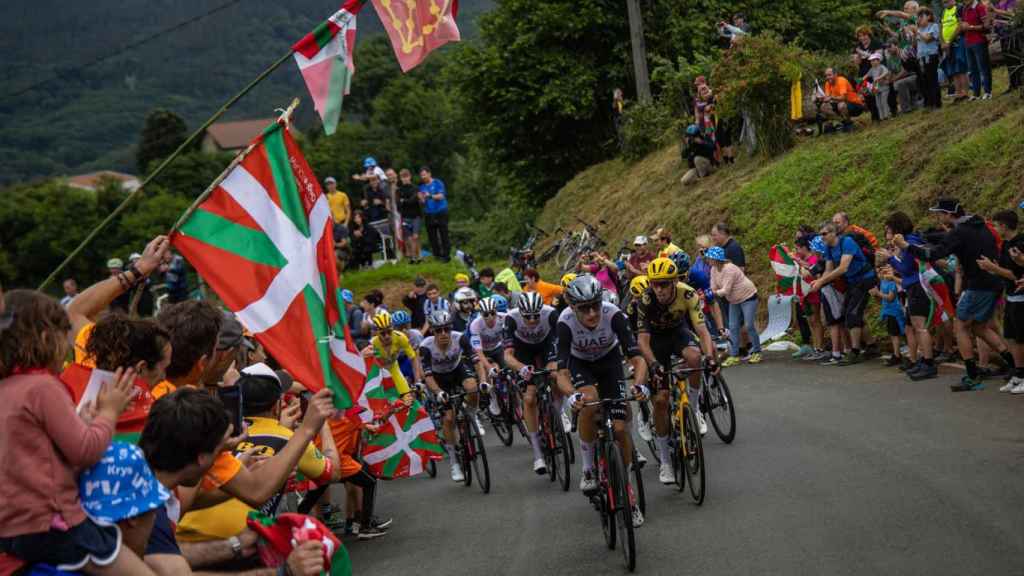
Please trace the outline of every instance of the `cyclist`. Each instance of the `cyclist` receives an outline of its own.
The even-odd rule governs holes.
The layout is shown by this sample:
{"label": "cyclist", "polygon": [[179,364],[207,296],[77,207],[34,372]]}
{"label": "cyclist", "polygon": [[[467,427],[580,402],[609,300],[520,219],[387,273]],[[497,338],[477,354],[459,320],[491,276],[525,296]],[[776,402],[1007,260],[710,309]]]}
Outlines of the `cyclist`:
{"label": "cyclist", "polygon": [[411,360],[416,382],[423,381],[422,368],[417,360],[417,354],[415,350],[410,344],[409,338],[403,332],[394,330],[392,315],[387,310],[378,313],[371,319],[377,334],[371,338],[371,344],[373,355],[379,365],[390,373],[396,388],[403,401],[407,404],[411,404],[413,395],[400,367],[400,358],[403,354]]}
{"label": "cyclist", "polygon": [[562,311],[568,307],[568,304],[564,295],[564,290],[568,287],[569,283],[577,277],[577,274],[573,272],[568,272],[563,275],[560,280],[560,285],[563,290],[563,293],[555,297],[554,301],[552,305],[555,309],[556,315],[560,315]]}
{"label": "cyclist", "polygon": [[465,333],[476,315],[475,311],[477,300],[477,295],[470,287],[460,287],[454,293],[453,298],[455,305],[455,310],[453,310],[453,328],[459,332]]}
{"label": "cyclist", "polygon": [[[392,324],[394,329],[402,333],[408,338],[410,346],[414,351],[418,349],[424,337],[420,331],[411,327],[411,323],[412,319],[410,314],[404,310],[398,310],[392,314]],[[399,357],[399,366],[406,381],[422,382],[422,377],[418,378],[415,377],[417,367],[414,367],[414,363],[418,365],[419,373],[422,374],[422,368],[419,364],[419,360],[418,356],[412,357],[400,352]]]}
{"label": "cyclist", "polygon": [[509,302],[507,298],[499,294],[495,294],[490,297],[495,304],[496,310],[501,314],[506,314],[509,309]]}
{"label": "cyclist", "polygon": [[473,352],[464,346],[462,334],[452,330],[452,315],[446,310],[437,310],[430,315],[428,321],[433,335],[424,339],[419,349],[425,380],[429,389],[434,393],[443,408],[443,432],[451,461],[451,479],[456,482],[462,482],[466,478],[455,455],[454,418],[454,411],[451,406],[447,406],[449,394],[454,394],[463,389],[467,394],[466,399],[467,410],[482,435],[483,431],[476,414],[478,405],[477,382],[467,360]]}
{"label": "cyclist", "polygon": [[[505,367],[504,356],[504,315],[498,312],[496,302],[491,298],[484,298],[479,305],[479,313],[469,326],[469,330],[464,337],[468,336],[470,348],[472,349],[478,382],[490,382],[499,369]],[[496,416],[501,413],[496,394],[490,394],[489,409],[492,414]]]}
{"label": "cyclist", "polygon": [[[660,458],[659,479],[664,484],[674,483],[674,476],[670,461],[668,438],[670,428],[668,379],[665,371],[670,368],[674,353],[684,359],[688,368],[701,368],[702,353],[717,372],[715,350],[705,322],[700,295],[692,288],[679,280],[679,267],[670,258],[657,258],[649,263],[647,276],[651,286],[643,293],[638,306],[638,346],[651,368],[652,378],[658,385],[654,399],[655,440]],[[697,406],[701,380],[699,372],[691,372],[689,378],[691,404]],[[699,409],[694,409],[701,435],[707,433],[707,425]]]}
{"label": "cyclist", "polygon": [[[596,432],[594,421],[595,407],[583,407],[584,403],[604,399],[622,399],[625,376],[623,368],[623,347],[634,370],[634,393],[646,395],[647,366],[641,355],[624,314],[614,305],[602,300],[602,284],[591,275],[581,275],[571,282],[566,293],[571,306],[560,315],[557,328],[558,369],[557,376],[558,384],[563,393],[571,394],[574,407],[579,410],[578,429],[580,438],[582,474],[580,488],[587,495],[598,489],[593,468]],[[615,424],[616,438],[622,447],[623,458],[627,469],[631,465],[633,448],[628,428],[628,411],[624,402],[610,408]],[[630,495],[634,527],[642,524],[643,518],[631,490]]]}
{"label": "cyclist", "polygon": [[[518,307],[510,311],[505,318],[505,358],[506,366],[517,372],[520,378],[526,385],[523,396],[525,424],[533,451],[534,458],[533,469],[539,475],[546,474],[546,466],[540,444],[536,386],[532,379],[534,369],[541,367],[552,371],[556,368],[555,357],[555,328],[557,316],[553,307],[544,304],[542,296],[536,292],[523,292],[519,298]],[[566,423],[567,416],[563,420],[563,427]]]}
{"label": "cyclist", "polygon": [[634,334],[638,334],[638,328],[637,324],[639,303],[644,293],[648,288],[650,284],[646,275],[635,276],[630,282],[629,289],[631,297],[625,311],[630,322],[630,327]]}

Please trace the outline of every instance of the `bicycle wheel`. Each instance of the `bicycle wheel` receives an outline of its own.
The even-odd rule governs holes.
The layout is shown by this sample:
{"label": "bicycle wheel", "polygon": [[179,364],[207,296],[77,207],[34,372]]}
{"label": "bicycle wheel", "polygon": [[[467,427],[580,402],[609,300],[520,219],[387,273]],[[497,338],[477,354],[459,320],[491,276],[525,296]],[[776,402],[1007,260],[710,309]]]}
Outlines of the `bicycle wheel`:
{"label": "bicycle wheel", "polygon": [[616,546],[616,517],[614,507],[614,498],[609,480],[609,461],[607,455],[608,451],[604,445],[605,441],[600,439],[596,454],[597,461],[595,470],[598,475],[599,494],[595,497],[599,498],[599,511],[601,515],[602,527],[608,549],[614,550]]}
{"label": "bicycle wheel", "polygon": [[554,436],[553,456],[552,460],[556,463],[556,474],[563,492],[568,492],[570,487],[571,465],[572,465],[570,452],[571,442],[568,435],[561,424],[561,419],[556,408],[552,407],[551,410],[555,413],[551,416],[555,423],[553,438]]}
{"label": "bicycle wheel", "polygon": [[427,473],[430,478],[436,478],[437,474],[437,465],[435,460],[429,459],[427,463],[426,468]]}
{"label": "bicycle wheel", "polygon": [[511,424],[509,422],[505,410],[506,403],[502,396],[496,389],[491,392],[498,395],[497,400],[500,413],[497,415],[492,414],[488,408],[487,413],[493,429],[501,441],[506,446],[511,446],[514,436]]}
{"label": "bicycle wheel", "polygon": [[559,269],[564,272],[571,258],[578,254],[578,249],[582,242],[582,237],[578,234],[574,234],[564,241],[559,248],[555,262]]}
{"label": "bicycle wheel", "polygon": [[490,490],[490,480],[489,467],[483,438],[478,432],[473,425],[469,425],[470,435],[473,446],[472,466],[476,479],[478,485],[483,493],[487,494]]}
{"label": "bicycle wheel", "polygon": [[[651,407],[648,400],[643,402],[639,403],[639,408],[635,413],[635,417],[636,423],[635,428],[639,428],[640,421],[644,419],[651,423]],[[661,463],[660,455],[653,434],[653,428],[650,440],[643,440],[647,447],[654,461],[660,465]]]}
{"label": "bicycle wheel", "polygon": [[716,433],[724,443],[729,444],[734,440],[736,431],[736,423],[735,408],[730,391],[722,375],[718,374],[713,376],[705,382],[702,398]]}
{"label": "bicycle wheel", "polygon": [[555,450],[554,430],[547,411],[542,408],[546,407],[542,401],[541,406],[539,427],[541,446],[546,468],[550,482],[554,482],[557,477],[557,464]]}
{"label": "bicycle wheel", "polygon": [[609,466],[611,491],[614,497],[613,508],[616,515],[618,541],[627,569],[631,572],[635,570],[636,562],[635,536],[632,518],[632,508],[628,497],[630,481],[626,471],[621,449],[617,442],[610,442]]}
{"label": "bicycle wheel", "polygon": [[524,413],[524,406],[521,392],[517,386],[510,394],[510,400],[512,405],[512,409],[511,413],[514,420],[515,425],[524,439],[529,443],[529,437],[525,426]]}
{"label": "bicycle wheel", "polygon": [[633,471],[633,484],[637,499],[637,503],[641,512],[646,515],[646,496],[645,492],[642,472],[642,468],[638,463],[638,457],[639,452],[634,447],[634,452],[631,467]]}
{"label": "bicycle wheel", "polygon": [[544,263],[546,262],[556,255],[561,246],[561,242],[556,242],[542,253],[537,259],[538,263]]}
{"label": "bicycle wheel", "polygon": [[473,459],[472,452],[472,441],[468,431],[469,427],[468,416],[462,415],[459,427],[459,457],[464,477],[464,486],[471,486],[472,482],[472,469],[471,464]]}
{"label": "bicycle wheel", "polygon": [[695,416],[688,405],[683,408],[684,435],[682,439],[684,448],[682,466],[685,471],[691,496],[699,506],[703,503],[705,495],[705,488],[706,472],[704,462],[704,456],[701,437]]}

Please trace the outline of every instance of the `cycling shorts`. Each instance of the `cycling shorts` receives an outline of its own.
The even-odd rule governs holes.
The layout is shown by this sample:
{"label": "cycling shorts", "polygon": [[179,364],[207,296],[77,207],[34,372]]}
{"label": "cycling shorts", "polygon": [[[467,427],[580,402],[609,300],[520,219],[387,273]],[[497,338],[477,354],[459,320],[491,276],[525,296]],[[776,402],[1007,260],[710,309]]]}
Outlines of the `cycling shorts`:
{"label": "cycling shorts", "polygon": [[[623,388],[624,384],[623,357],[620,349],[616,347],[601,358],[595,361],[582,360],[573,356],[569,357],[568,368],[573,386],[577,389],[588,386],[596,386],[600,399],[619,399],[624,397]],[[625,420],[627,416],[626,403],[622,402],[612,406],[612,418],[618,420]]]}
{"label": "cycling shorts", "polygon": [[[500,368],[505,367],[504,354],[504,347],[500,347],[490,351],[483,351],[484,356],[493,364],[495,364]],[[477,365],[476,353],[474,353],[473,363]]]}
{"label": "cycling shorts", "polygon": [[543,368],[546,364],[557,361],[557,349],[555,343],[556,337],[553,330],[544,341],[536,344],[525,343],[517,339],[513,339],[513,354],[517,361],[525,365],[531,365],[537,368]]}
{"label": "cycling shorts", "polygon": [[466,380],[475,379],[475,374],[471,366],[464,360],[456,366],[453,371],[445,373],[433,372],[432,376],[439,387],[446,392],[450,394],[463,392],[463,385]]}
{"label": "cycling shorts", "polygon": [[650,344],[652,352],[658,362],[667,369],[671,368],[673,355],[681,357],[683,349],[690,346],[699,346],[699,341],[685,322],[669,331],[650,331]]}

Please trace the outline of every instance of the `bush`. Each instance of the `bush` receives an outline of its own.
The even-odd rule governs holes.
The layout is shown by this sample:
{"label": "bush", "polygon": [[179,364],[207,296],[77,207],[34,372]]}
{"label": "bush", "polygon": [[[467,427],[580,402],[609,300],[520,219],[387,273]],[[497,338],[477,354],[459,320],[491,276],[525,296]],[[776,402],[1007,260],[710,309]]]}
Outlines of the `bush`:
{"label": "bush", "polygon": [[668,106],[661,102],[656,102],[647,104],[637,104],[626,109],[623,120],[622,133],[622,149],[623,157],[631,161],[638,160],[668,143],[675,132],[673,117]]}

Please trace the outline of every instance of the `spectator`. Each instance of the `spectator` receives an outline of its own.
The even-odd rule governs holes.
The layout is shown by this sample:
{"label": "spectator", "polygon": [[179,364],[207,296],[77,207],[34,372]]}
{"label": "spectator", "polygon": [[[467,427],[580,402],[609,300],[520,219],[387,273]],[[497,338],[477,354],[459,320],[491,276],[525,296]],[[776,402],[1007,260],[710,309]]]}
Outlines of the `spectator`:
{"label": "spectator", "polygon": [[417,276],[414,281],[413,288],[403,299],[403,305],[408,309],[411,316],[411,325],[414,327],[422,327],[426,322],[426,317],[424,311],[424,303],[427,299],[426,293],[427,289],[427,282],[423,277]]}
{"label": "spectator", "polygon": [[672,242],[672,235],[670,230],[665,227],[660,227],[655,231],[654,238],[658,240],[659,244],[658,257],[668,257],[682,250]]}
{"label": "spectator", "polygon": [[865,341],[864,336],[864,315],[869,297],[869,292],[878,282],[873,266],[873,262],[869,262],[868,257],[851,235],[842,235],[837,225],[831,222],[823,226],[820,233],[828,249],[826,268],[825,273],[812,284],[812,291],[820,290],[823,286],[840,277],[844,278],[847,284],[847,288],[844,298],[843,314],[846,328],[851,332],[851,352],[842,359],[839,365],[851,365],[862,361],[862,345]]}
{"label": "spectator", "polygon": [[402,224],[405,254],[412,264],[418,263],[421,254],[420,235],[422,219],[422,201],[416,187],[412,182],[411,172],[407,169],[402,169],[399,174],[400,178],[397,188],[397,196],[398,208]]}
{"label": "spectator", "polygon": [[387,177],[385,172],[378,164],[374,157],[368,156],[363,161],[364,174],[356,174],[352,176],[353,180],[365,183],[367,183],[371,174],[377,176],[379,180],[386,181]]}
{"label": "spectator", "polygon": [[353,259],[352,238],[350,232],[349,227],[343,224],[334,223],[332,231],[332,237],[334,244],[334,250],[336,259],[338,263],[338,271],[344,271]]}
{"label": "spectator", "polygon": [[346,312],[347,324],[349,328],[350,334],[356,345],[357,349],[364,349],[369,342],[370,334],[364,322],[364,312],[360,306],[355,305],[354,300],[354,295],[350,289],[342,289],[341,294]]}
{"label": "spectator", "polygon": [[372,321],[373,317],[380,312],[387,311],[387,306],[383,304],[384,297],[383,293],[378,289],[373,289],[365,294],[359,305],[363,312],[363,323],[367,331],[367,335],[371,333],[374,327]]}
{"label": "spectator", "polygon": [[1000,277],[1005,286],[1006,298],[1003,321],[1003,335],[1007,342],[1014,361],[1015,368],[1008,383],[999,390],[1003,392],[1010,392],[1016,394],[1024,394],[1024,290],[1017,284],[1024,276],[1024,268],[1019,261],[1024,251],[1024,235],[1017,233],[1019,221],[1016,211],[1009,210],[999,212],[993,216],[993,225],[1004,240],[998,264],[985,258],[979,259],[979,267]]}
{"label": "spectator", "polygon": [[374,253],[381,247],[381,236],[374,227],[365,222],[364,213],[360,210],[356,210],[353,215],[351,227],[352,267],[357,268],[372,265]]}
{"label": "spectator", "polygon": [[[824,351],[824,329],[821,316],[821,301],[820,294],[816,292],[808,294],[802,294],[800,299],[795,302],[797,313],[797,318],[803,345],[792,357],[813,361],[821,361],[828,358],[828,353]],[[815,277],[813,271],[820,259],[819,255],[813,251],[811,245],[817,237],[813,230],[803,232],[797,238],[795,244],[796,248],[793,258],[800,268],[799,273],[802,282],[811,283]]]}
{"label": "spectator", "polygon": [[556,296],[561,296],[563,290],[560,285],[546,282],[541,280],[539,272],[535,269],[531,268],[526,270],[524,274],[525,283],[524,292],[536,292],[540,294],[543,299],[545,304],[552,305]]}
{"label": "spectator", "polygon": [[[131,301],[131,290],[127,289],[109,304],[110,311],[116,311],[128,314]],[[124,264],[122,259],[114,257],[108,260],[106,267],[110,278],[118,278],[124,271]]]}
{"label": "spectator", "polygon": [[496,281],[493,286],[495,296],[496,295],[501,296],[509,302],[509,308],[515,308],[515,301],[513,298],[513,294],[506,283]]}
{"label": "spectator", "polygon": [[[891,10],[881,10],[876,13],[876,17],[883,21],[882,26],[888,37],[888,43],[895,43],[902,50],[909,49],[913,52],[914,36],[913,28],[916,24],[920,4],[914,0],[909,0],[903,4],[903,11]],[[895,28],[890,27],[887,20],[895,23]]]}
{"label": "spectator", "polygon": [[923,6],[918,13],[918,23],[914,31],[916,39],[916,55],[918,59],[920,74],[920,80],[919,85],[925,108],[932,109],[941,108],[941,91],[939,83],[938,73],[940,58],[940,31],[932,10]]}
{"label": "spectator", "polygon": [[78,288],[76,280],[73,278],[66,278],[63,283],[63,288],[65,296],[61,298],[60,303],[65,309],[78,294]]}
{"label": "spectator", "polygon": [[732,231],[729,225],[724,222],[714,224],[711,230],[711,238],[715,245],[722,247],[725,252],[727,260],[738,266],[741,270],[745,271],[746,267],[746,263],[744,250],[738,242],[732,235]]}
{"label": "spectator", "polygon": [[116,372],[113,382],[102,387],[93,403],[83,410],[88,423],[81,418],[64,387],[55,376],[69,352],[69,317],[56,301],[35,291],[15,290],[4,295],[7,318],[0,332],[0,434],[4,448],[0,479],[0,552],[8,553],[29,564],[47,562],[66,569],[84,568],[94,574],[105,568],[115,574],[147,574],[140,557],[121,545],[119,529],[90,520],[81,507],[76,473],[98,462],[110,444],[115,423],[130,401],[134,372],[130,369]]}
{"label": "spectator", "polygon": [[424,321],[420,329],[422,333],[427,334],[429,326],[428,322],[431,314],[435,311],[440,310],[450,310],[450,304],[448,300],[441,297],[440,289],[435,283],[428,284],[425,291],[426,299],[423,303],[422,310]]}
{"label": "spectator", "polygon": [[962,10],[962,17],[960,25],[960,30],[963,35],[966,48],[972,94],[971,100],[978,99],[989,100],[992,96],[992,76],[987,33],[988,29],[987,22],[989,18],[988,11],[985,5],[977,0],[967,0]]}
{"label": "spectator", "polygon": [[594,276],[601,284],[603,289],[614,294],[618,295],[618,267],[610,258],[606,251],[595,251],[583,256],[580,263],[579,268],[582,272],[588,273]]}
{"label": "spectator", "polygon": [[892,43],[887,46],[886,51],[885,67],[889,70],[891,77],[891,88],[888,104],[891,110],[896,111],[895,103],[898,102],[900,115],[911,112],[914,108],[914,89],[918,86],[917,61],[913,56],[913,51],[909,49],[901,49],[896,43]]}
{"label": "spectator", "polygon": [[[990,9],[993,19],[994,27],[1000,42],[1001,51],[1004,57],[1011,57],[1019,61],[1021,57],[1021,40],[1014,38],[1015,29],[1014,28],[1015,12],[1017,8],[1017,0],[999,0]],[[1020,66],[1012,67],[1008,68],[1009,78],[1009,84],[1004,94],[1010,93],[1023,85],[1024,67]]]}
{"label": "spectator", "polygon": [[961,268],[963,291],[956,305],[956,319],[955,326],[959,351],[968,371],[960,383],[952,386],[952,391],[970,391],[982,389],[978,365],[974,358],[972,335],[985,341],[991,348],[999,353],[1008,367],[1015,368],[1014,361],[1005,344],[988,323],[994,313],[997,296],[1002,289],[1002,284],[998,278],[981,267],[978,262],[983,258],[993,261],[998,259],[998,239],[979,215],[967,214],[957,199],[941,199],[929,210],[939,218],[940,222],[952,228],[940,240],[937,246],[913,246],[900,234],[894,236],[893,243],[896,247],[907,250],[917,258],[931,261],[955,255]]}
{"label": "spectator", "polygon": [[706,251],[705,258],[712,264],[711,279],[711,287],[716,296],[726,301],[730,307],[729,318],[730,355],[723,363],[724,368],[740,363],[740,343],[741,321],[751,344],[751,354],[743,359],[752,364],[760,363],[762,359],[759,337],[755,324],[758,303],[757,288],[738,266],[728,260],[724,249],[715,245]]}
{"label": "spectator", "polygon": [[730,46],[736,42],[742,37],[750,34],[750,27],[746,22],[743,14],[738,13],[733,16],[731,24],[721,21],[717,25],[719,36],[728,40]]}
{"label": "spectator", "polygon": [[324,181],[326,190],[325,190],[331,212],[335,226],[348,226],[351,216],[351,211],[350,200],[347,194],[338,190],[335,178],[329,176]]}
{"label": "spectator", "polygon": [[[932,301],[920,278],[920,266],[918,258],[905,249],[894,250],[880,249],[877,254],[886,260],[899,278],[901,286],[906,295],[906,310],[910,320],[911,328],[906,331],[907,343],[910,350],[909,360],[917,363],[905,369],[907,376],[913,380],[923,380],[937,377],[937,370],[933,357],[934,352],[928,317],[932,315]],[[910,244],[924,246],[924,240],[914,232],[910,218],[904,212],[893,212],[885,222],[886,240],[891,244],[898,233]]]}
{"label": "spectator", "polygon": [[[873,54],[881,52],[883,48],[882,44],[878,40],[873,38],[872,32],[870,26],[860,26],[855,31],[857,42],[855,45],[853,59],[854,63],[858,68],[858,83],[862,82],[865,77],[868,76],[871,66],[870,58]],[[865,102],[869,111],[871,112],[872,120],[876,121],[879,120],[879,114],[873,98],[866,98]]]}
{"label": "spectator", "polygon": [[711,265],[705,255],[707,250],[713,246],[711,238],[707,233],[695,238],[696,248],[696,256],[687,274],[687,283],[701,294],[704,301],[704,309],[706,320],[709,330],[713,337],[717,338],[725,334],[725,321],[717,300],[711,288]]}
{"label": "spectator", "polygon": [[471,286],[479,296],[481,300],[489,297],[494,294],[495,271],[491,267],[486,267],[481,270],[476,282]]}
{"label": "spectator", "polygon": [[942,67],[948,82],[952,81],[955,91],[954,103],[958,103],[968,98],[967,90],[968,82],[967,74],[968,70],[967,50],[960,24],[957,0],[943,0],[944,11],[942,17],[941,29],[942,47],[944,55]]}
{"label": "spectator", "polygon": [[870,55],[869,60],[870,66],[864,78],[871,80],[871,86],[870,90],[874,97],[875,107],[878,120],[884,120],[889,119],[891,115],[888,102],[890,89],[892,82],[892,76],[886,66],[882,64],[882,56],[881,52],[877,52]]}
{"label": "spectator", "polygon": [[716,164],[715,159],[715,145],[713,140],[702,134],[697,124],[691,124],[686,128],[685,140],[681,150],[689,169],[679,181],[684,185],[690,185],[712,173]]}
{"label": "spectator", "polygon": [[624,96],[621,88],[617,87],[613,89],[612,112],[613,126],[616,133],[620,150],[623,144],[622,133],[624,109]]}
{"label": "spectator", "polygon": [[866,108],[864,99],[858,94],[849,81],[841,75],[837,74],[833,68],[826,68],[825,73],[826,81],[822,93],[814,96],[818,112],[816,119],[819,126],[819,134],[823,132],[823,125],[824,117],[822,113],[822,109],[841,119],[844,132],[853,129],[852,118],[861,115]]}
{"label": "spectator", "polygon": [[423,166],[419,173],[421,181],[419,189],[420,196],[424,203],[424,211],[431,250],[436,258],[443,262],[450,261],[450,247],[448,223],[449,216],[448,211],[447,191],[444,184],[441,180],[433,178],[429,167]]}
{"label": "spectator", "polygon": [[[901,337],[905,332],[905,318],[903,309],[900,304],[897,283],[899,279],[894,273],[891,267],[883,266],[880,270],[880,283],[878,287],[871,288],[870,293],[881,301],[881,318],[884,323],[892,345],[892,355],[884,362],[885,366],[897,366],[904,365],[907,369],[912,365],[911,361],[902,357],[901,350]],[[915,354],[912,349],[909,354]]]}
{"label": "spectator", "polygon": [[368,187],[366,193],[366,216],[370,223],[388,219],[390,208],[390,196],[386,179],[383,179],[375,173],[368,174]]}
{"label": "spectator", "polygon": [[172,304],[184,301],[188,299],[189,295],[187,279],[187,271],[185,259],[180,255],[168,252],[166,256],[169,260],[164,273],[164,280],[167,297],[167,304]]}
{"label": "spectator", "polygon": [[639,235],[634,239],[633,250],[628,259],[626,265],[628,276],[630,280],[634,277],[639,276],[646,275],[647,265],[654,257],[648,246],[648,238],[644,235]]}

